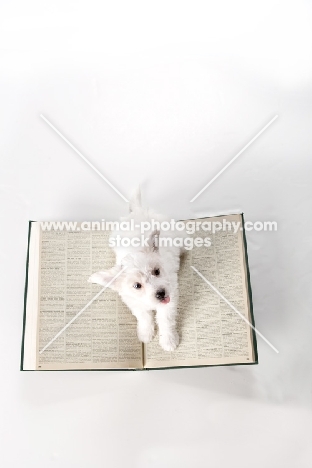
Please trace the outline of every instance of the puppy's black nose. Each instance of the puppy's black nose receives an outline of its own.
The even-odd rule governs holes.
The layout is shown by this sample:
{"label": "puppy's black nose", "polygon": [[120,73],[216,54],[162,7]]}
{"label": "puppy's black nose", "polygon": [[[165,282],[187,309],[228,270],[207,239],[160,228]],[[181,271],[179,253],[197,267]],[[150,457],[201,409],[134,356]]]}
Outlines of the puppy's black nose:
{"label": "puppy's black nose", "polygon": [[156,298],[160,300],[164,299],[166,292],[164,288],[160,289],[156,292]]}

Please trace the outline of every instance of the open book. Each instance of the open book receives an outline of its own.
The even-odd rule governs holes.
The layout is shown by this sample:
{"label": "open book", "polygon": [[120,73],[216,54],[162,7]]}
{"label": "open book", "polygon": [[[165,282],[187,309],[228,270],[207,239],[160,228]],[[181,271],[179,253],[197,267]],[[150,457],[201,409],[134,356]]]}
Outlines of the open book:
{"label": "open book", "polygon": [[115,254],[108,244],[109,232],[100,230],[43,230],[40,222],[30,222],[28,245],[23,336],[21,359],[21,370],[78,370],[143,369],[241,364],[257,364],[257,348],[254,330],[222,297],[205,282],[191,266],[203,275],[229,303],[245,317],[250,324],[254,325],[243,215],[227,215],[214,218],[206,218],[199,221],[240,222],[241,229],[212,232],[200,230],[194,232],[193,237],[211,238],[211,247],[195,247],[183,254],[179,275],[179,286],[180,292],[178,316],[178,328],[180,343],[175,352],[166,352],[159,346],[157,334],[150,344],[139,343],[136,333],[136,320],[116,292],[108,288],[93,302],[61,333],[63,329],[94,297],[103,288],[99,285],[87,283],[88,278],[93,272],[111,267],[115,262]]}

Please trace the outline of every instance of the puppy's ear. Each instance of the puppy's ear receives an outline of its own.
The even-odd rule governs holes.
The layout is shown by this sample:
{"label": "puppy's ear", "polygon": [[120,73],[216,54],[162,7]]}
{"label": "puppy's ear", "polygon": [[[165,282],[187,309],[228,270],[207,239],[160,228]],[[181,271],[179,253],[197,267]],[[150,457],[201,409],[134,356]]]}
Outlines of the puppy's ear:
{"label": "puppy's ear", "polygon": [[133,254],[127,254],[126,256],[122,258],[121,262],[121,266],[124,267],[133,267],[134,265],[134,258]]}
{"label": "puppy's ear", "polygon": [[150,248],[153,252],[158,252],[159,248],[159,239],[160,231],[158,230],[154,230],[150,235],[148,243]]}
{"label": "puppy's ear", "polygon": [[93,283],[99,284],[103,286],[108,285],[108,288],[109,287],[114,290],[118,290],[120,285],[121,275],[119,275],[116,279],[116,275],[120,272],[122,267],[120,265],[116,265],[110,269],[98,272],[93,274],[89,277],[88,282]]}

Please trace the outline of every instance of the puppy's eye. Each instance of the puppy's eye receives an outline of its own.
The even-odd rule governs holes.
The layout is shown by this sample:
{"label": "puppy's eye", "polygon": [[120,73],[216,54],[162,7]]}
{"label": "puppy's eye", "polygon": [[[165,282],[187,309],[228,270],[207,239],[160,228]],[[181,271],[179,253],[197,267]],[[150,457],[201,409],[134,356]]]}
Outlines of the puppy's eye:
{"label": "puppy's eye", "polygon": [[155,268],[153,272],[153,275],[158,276],[160,275],[160,270],[157,268]]}
{"label": "puppy's eye", "polygon": [[134,283],[133,287],[136,289],[140,289],[142,285],[141,284],[137,282],[138,283]]}

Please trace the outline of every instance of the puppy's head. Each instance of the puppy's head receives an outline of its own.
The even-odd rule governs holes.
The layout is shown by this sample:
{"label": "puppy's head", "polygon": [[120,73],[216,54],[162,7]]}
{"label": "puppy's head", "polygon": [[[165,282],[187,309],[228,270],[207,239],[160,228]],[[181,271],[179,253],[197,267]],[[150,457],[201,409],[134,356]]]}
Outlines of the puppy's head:
{"label": "puppy's head", "polygon": [[134,304],[137,302],[138,306],[142,306],[148,310],[153,310],[160,305],[165,305],[170,302],[170,278],[166,270],[164,262],[159,252],[158,243],[159,231],[153,231],[149,238],[148,247],[143,248],[125,256],[121,265],[117,265],[108,270],[98,272],[94,274],[89,278],[89,282],[96,283],[108,286],[119,293],[126,303]]}

